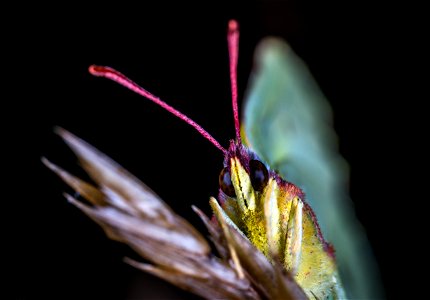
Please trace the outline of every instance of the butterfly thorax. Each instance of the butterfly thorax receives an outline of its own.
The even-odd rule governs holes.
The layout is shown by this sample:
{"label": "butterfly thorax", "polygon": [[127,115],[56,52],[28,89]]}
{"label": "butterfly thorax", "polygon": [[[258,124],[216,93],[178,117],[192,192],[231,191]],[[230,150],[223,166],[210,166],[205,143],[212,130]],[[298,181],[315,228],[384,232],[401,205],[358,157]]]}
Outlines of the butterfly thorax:
{"label": "butterfly thorax", "polygon": [[230,146],[225,156],[224,163],[224,169],[221,173],[219,198],[224,210],[242,233],[262,252],[271,260],[278,260],[288,271],[292,272],[298,282],[306,292],[322,296],[334,285],[333,278],[336,268],[332,249],[322,236],[317,220],[311,208],[305,201],[303,191],[295,185],[285,180],[272,170],[252,151],[240,143],[231,140]]}

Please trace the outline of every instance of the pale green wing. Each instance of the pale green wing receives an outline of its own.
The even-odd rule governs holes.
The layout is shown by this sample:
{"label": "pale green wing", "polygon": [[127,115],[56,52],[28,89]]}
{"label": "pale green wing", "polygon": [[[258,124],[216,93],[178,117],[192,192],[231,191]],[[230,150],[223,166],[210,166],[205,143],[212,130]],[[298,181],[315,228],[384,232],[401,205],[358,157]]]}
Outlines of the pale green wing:
{"label": "pale green wing", "polygon": [[347,185],[348,181],[348,165],[338,152],[336,135],[332,127],[332,113],[329,104],[322,94],[305,65],[283,41],[274,38],[270,38],[263,41],[257,49],[255,58],[256,63],[247,92],[244,120],[245,139],[253,150],[286,180],[298,185],[306,192],[306,197],[316,214],[325,237],[336,248],[336,256],[342,282],[349,298],[361,298],[365,299],[381,297],[379,278],[367,239],[353,212],[352,203],[348,195]]}

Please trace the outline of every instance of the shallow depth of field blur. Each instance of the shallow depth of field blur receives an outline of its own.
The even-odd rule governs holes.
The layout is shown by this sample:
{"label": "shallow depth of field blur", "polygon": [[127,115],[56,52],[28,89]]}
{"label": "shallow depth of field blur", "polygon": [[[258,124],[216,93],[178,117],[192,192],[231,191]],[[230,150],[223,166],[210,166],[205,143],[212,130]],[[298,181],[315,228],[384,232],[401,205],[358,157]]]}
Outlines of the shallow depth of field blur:
{"label": "shallow depth of field blur", "polygon": [[13,204],[20,213],[20,222],[16,229],[18,262],[16,281],[21,288],[14,289],[17,298],[55,297],[59,298],[172,299],[193,299],[191,295],[123,263],[124,256],[138,257],[124,245],[108,240],[101,229],[62,197],[66,186],[40,163],[39,158],[43,155],[78,175],[84,174],[77,166],[75,157],[52,131],[53,126],[59,125],[81,137],[114,159],[148,185],[177,212],[205,233],[202,223],[190,208],[193,203],[209,214],[208,198],[218,194],[218,177],[223,157],[219,151],[187,125],[153,104],[110,82],[89,76],[87,69],[90,64],[111,65],[196,121],[224,145],[235,135],[230,99],[226,29],[228,19],[235,18],[240,22],[241,32],[238,74],[239,98],[242,99],[251,69],[255,46],[262,37],[273,35],[282,36],[305,61],[333,107],[341,153],[350,164],[351,174],[350,192],[359,218],[365,228],[379,264],[387,296],[392,296],[396,278],[392,275],[390,259],[385,255],[391,248],[394,238],[390,225],[394,218],[388,212],[394,197],[388,197],[390,186],[381,181],[390,163],[383,155],[387,151],[380,139],[386,125],[380,120],[390,100],[384,93],[388,90],[386,45],[381,37],[377,11],[340,1],[331,1],[327,3],[294,0],[246,3],[182,4],[142,4],[138,7],[122,5],[95,7],[80,6],[59,8],[54,12],[22,15],[29,23],[21,37],[21,47],[27,51],[19,60],[27,70],[39,72],[28,74],[26,87],[16,91],[29,94],[14,102],[17,107],[25,107],[16,122],[15,128],[22,134],[25,127],[24,145],[20,149],[30,161],[22,185],[27,187],[20,195],[21,202]]}

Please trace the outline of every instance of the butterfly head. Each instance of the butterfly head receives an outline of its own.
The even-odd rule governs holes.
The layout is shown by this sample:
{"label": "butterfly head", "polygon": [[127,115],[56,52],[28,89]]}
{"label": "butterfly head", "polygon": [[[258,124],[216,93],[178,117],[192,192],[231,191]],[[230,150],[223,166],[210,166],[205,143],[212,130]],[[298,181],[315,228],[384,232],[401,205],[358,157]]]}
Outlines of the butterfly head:
{"label": "butterfly head", "polygon": [[262,192],[266,186],[270,178],[274,178],[279,177],[251,150],[238,141],[231,140],[230,145],[224,157],[224,167],[221,172],[219,178],[220,192],[221,198],[229,197],[236,198],[247,206],[252,203],[256,192]]}

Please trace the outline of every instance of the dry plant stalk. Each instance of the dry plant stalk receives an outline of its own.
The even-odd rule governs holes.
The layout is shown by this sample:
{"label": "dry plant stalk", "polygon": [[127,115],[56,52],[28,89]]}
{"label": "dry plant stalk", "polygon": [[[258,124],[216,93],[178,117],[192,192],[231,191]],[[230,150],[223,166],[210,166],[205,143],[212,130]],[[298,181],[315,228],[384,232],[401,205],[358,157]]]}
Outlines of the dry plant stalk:
{"label": "dry plant stalk", "polygon": [[[224,218],[218,218],[218,223],[212,221],[196,207],[192,207],[205,224],[220,256],[216,256],[203,236],[185,220],[173,212],[171,208],[143,183],[119,165],[90,145],[63,129],[58,129],[57,132],[74,152],[77,156],[83,168],[95,182],[96,186],[77,178],[44,158],[42,162],[92,205],[88,205],[67,194],[66,198],[101,226],[109,238],[127,244],[150,263],[142,263],[126,258],[126,262],[135,267],[159,277],[175,285],[205,298],[230,299],[308,299],[303,291],[288,272],[279,264],[270,262],[249,240],[233,228],[234,224],[226,222]],[[215,199],[211,198],[210,203],[216,215],[225,213]]]}

